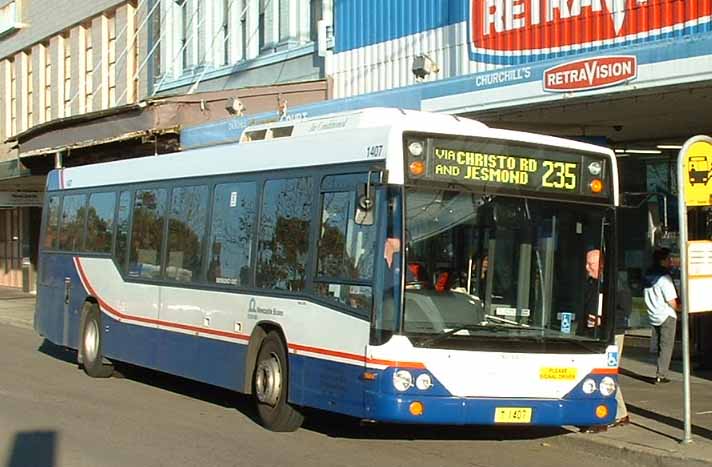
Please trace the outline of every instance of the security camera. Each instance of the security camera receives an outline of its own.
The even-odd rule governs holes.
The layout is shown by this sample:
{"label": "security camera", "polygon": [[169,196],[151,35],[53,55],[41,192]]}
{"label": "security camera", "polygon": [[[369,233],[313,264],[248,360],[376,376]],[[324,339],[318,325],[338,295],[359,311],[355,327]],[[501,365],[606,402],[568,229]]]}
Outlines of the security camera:
{"label": "security camera", "polygon": [[421,54],[414,57],[413,61],[412,72],[418,80],[423,80],[426,76],[439,72],[439,65],[426,54]]}

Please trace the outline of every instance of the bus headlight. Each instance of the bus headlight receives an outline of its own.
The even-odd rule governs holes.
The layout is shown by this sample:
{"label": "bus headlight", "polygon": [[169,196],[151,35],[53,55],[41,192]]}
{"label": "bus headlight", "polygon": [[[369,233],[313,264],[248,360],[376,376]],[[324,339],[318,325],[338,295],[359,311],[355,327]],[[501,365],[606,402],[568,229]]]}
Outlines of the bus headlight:
{"label": "bus headlight", "polygon": [[422,155],[424,148],[423,144],[419,141],[414,141],[409,144],[408,149],[410,153],[414,156],[418,157]]}
{"label": "bus headlight", "polygon": [[582,387],[582,391],[586,394],[591,394],[595,392],[597,388],[597,386],[595,380],[591,378],[588,378],[583,382]]}
{"label": "bus headlight", "polygon": [[393,384],[396,390],[401,391],[405,391],[413,386],[413,379],[412,375],[409,371],[405,370],[399,370],[394,373],[393,378]]}
{"label": "bus headlight", "polygon": [[416,379],[415,386],[420,390],[426,390],[430,389],[433,385],[431,376],[427,373],[419,374]]}
{"label": "bus headlight", "polygon": [[589,173],[594,176],[598,176],[601,174],[602,170],[602,166],[601,162],[595,161],[591,162],[588,166]]}
{"label": "bus headlight", "polygon": [[600,392],[604,396],[610,396],[615,392],[616,388],[616,384],[614,380],[610,377],[604,377],[601,381],[599,387]]}

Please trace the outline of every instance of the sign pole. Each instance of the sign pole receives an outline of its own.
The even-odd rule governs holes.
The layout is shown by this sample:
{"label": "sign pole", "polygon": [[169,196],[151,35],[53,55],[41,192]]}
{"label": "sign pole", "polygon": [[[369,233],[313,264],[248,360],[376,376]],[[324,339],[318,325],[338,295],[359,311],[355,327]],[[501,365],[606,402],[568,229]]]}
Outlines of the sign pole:
{"label": "sign pole", "polygon": [[[687,220],[688,204],[692,206],[712,205],[712,193],[708,187],[710,170],[709,166],[712,162],[712,153],[703,157],[707,160],[701,167],[694,167],[693,162],[696,158],[690,159],[691,149],[696,143],[712,145],[712,138],[704,136],[696,136],[687,140],[678,155],[677,168],[679,229],[681,277],[681,302],[682,306],[681,315],[683,374],[684,422],[684,435],[681,444],[688,444],[692,442],[691,426],[690,365],[689,330],[690,295],[689,291],[688,224]],[[702,180],[696,180],[698,176],[703,176]],[[698,188],[694,185],[703,185]]]}
{"label": "sign pole", "polygon": [[681,303],[682,307],[681,314],[683,372],[684,424],[684,433],[682,444],[688,444],[692,442],[691,435],[691,424],[690,383],[688,310],[689,306],[688,295],[688,283],[687,246],[688,238],[687,207],[685,197],[685,157],[691,140],[688,140],[678,154],[677,168],[678,202],[679,229],[681,282]]}

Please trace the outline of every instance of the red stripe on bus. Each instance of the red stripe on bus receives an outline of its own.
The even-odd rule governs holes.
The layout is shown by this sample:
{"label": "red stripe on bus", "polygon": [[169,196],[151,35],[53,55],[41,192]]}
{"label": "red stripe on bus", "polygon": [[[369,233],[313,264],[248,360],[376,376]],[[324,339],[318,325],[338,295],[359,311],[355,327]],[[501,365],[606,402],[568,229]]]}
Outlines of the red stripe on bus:
{"label": "red stripe on bus", "polygon": [[301,351],[320,354],[329,356],[358,361],[364,363],[377,365],[381,365],[389,367],[410,368],[415,368],[424,369],[425,367],[422,363],[416,362],[402,362],[389,360],[375,359],[371,359],[364,356],[337,351],[330,350],[295,344],[290,344],[289,348],[295,351]]}
{"label": "red stripe on bus", "polygon": [[591,371],[591,374],[598,375],[614,375],[618,374],[618,368],[596,368]]}
{"label": "red stripe on bus", "polygon": [[88,291],[98,302],[101,307],[122,319],[136,321],[149,324],[180,329],[218,336],[238,339],[248,341],[250,336],[233,332],[210,329],[178,323],[165,321],[126,314],[119,311],[101,298],[91,284],[83,268],[79,259],[75,257],[74,259],[78,272]]}
{"label": "red stripe on bus", "polygon": [[[123,313],[113,307],[101,298],[91,284],[79,258],[75,256],[73,259],[82,280],[90,295],[96,298],[101,307],[120,318],[161,326],[197,332],[207,334],[249,341],[250,336],[243,334],[239,334],[232,332],[208,329],[200,327],[136,316]],[[296,351],[303,351],[365,363],[392,367],[425,369],[425,367],[422,363],[416,362],[405,362],[377,359],[369,359],[364,356],[338,351],[307,346],[296,344],[289,344],[289,348]]]}

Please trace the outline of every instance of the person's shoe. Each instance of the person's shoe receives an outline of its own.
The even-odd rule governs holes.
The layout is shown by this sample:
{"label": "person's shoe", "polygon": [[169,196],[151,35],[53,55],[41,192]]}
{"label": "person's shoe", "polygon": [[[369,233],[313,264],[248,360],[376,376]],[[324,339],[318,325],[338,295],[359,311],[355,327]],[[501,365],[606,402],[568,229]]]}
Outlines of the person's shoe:
{"label": "person's shoe", "polygon": [[627,415],[612,423],[611,427],[615,427],[624,426],[630,424],[630,417]]}
{"label": "person's shoe", "polygon": [[670,383],[671,381],[671,380],[665,377],[656,377],[655,380],[655,384],[661,384]]}

